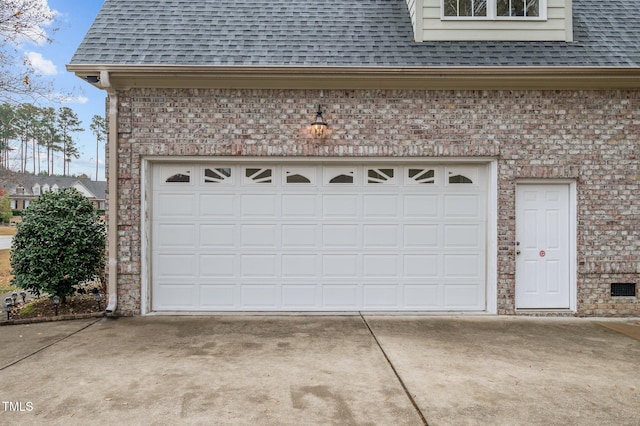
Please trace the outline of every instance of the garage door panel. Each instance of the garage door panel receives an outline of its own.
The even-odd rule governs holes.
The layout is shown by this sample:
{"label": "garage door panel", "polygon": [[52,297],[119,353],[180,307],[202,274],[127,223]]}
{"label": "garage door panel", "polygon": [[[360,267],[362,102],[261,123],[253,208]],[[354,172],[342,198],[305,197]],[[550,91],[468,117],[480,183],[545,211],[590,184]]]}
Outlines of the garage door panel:
{"label": "garage door panel", "polygon": [[225,284],[221,283],[212,284],[202,283],[200,286],[200,308],[210,310],[224,309],[236,307],[236,296],[235,298],[236,287],[235,283],[231,283]]}
{"label": "garage door panel", "polygon": [[440,263],[441,256],[436,254],[408,254],[404,256],[404,276],[411,278],[434,277],[439,276]]}
{"label": "garage door panel", "polygon": [[286,249],[295,248],[315,248],[318,244],[318,225],[312,224],[301,224],[299,225],[283,224],[281,229],[282,237],[282,247]]}
{"label": "garage door panel", "polygon": [[256,217],[275,217],[277,209],[277,195],[252,194],[242,195],[241,199],[240,217],[247,217],[251,218]]}
{"label": "garage door panel", "polygon": [[[153,310],[233,311],[244,310],[258,311],[453,310],[485,310],[486,214],[487,197],[484,166],[364,165],[329,166],[309,163],[292,167],[254,163],[216,165],[154,166],[151,254],[151,297]],[[172,182],[160,180],[165,174]]]}
{"label": "garage door panel", "polygon": [[404,196],[403,204],[404,208],[404,216],[408,218],[439,218],[439,210],[440,196],[436,195],[428,195],[408,194]]}
{"label": "garage door panel", "polygon": [[[157,286],[154,302],[154,308],[161,310],[179,310],[192,308],[195,303],[196,305],[198,298],[198,287],[194,284],[168,284],[164,283]],[[161,303],[156,301],[164,301]]]}
{"label": "garage door panel", "polygon": [[198,243],[198,238],[197,225],[193,224],[175,223],[164,223],[158,226],[158,232],[155,234],[158,241],[158,246],[164,249],[178,248],[183,249],[194,248]]}
{"label": "garage door panel", "polygon": [[388,277],[397,277],[399,273],[398,256],[396,255],[391,255],[382,254],[378,255],[363,255],[363,275],[365,278]]}
{"label": "garage door panel", "polygon": [[398,285],[394,283],[395,284],[371,284],[363,286],[363,309],[388,309],[397,308],[401,299],[401,292],[398,291]]}
{"label": "garage door panel", "polygon": [[484,290],[479,284],[475,283],[476,284],[446,284],[444,287],[444,306],[450,309],[484,309],[484,300],[483,296]]}
{"label": "garage door panel", "polygon": [[355,224],[339,225],[330,224],[322,227],[323,242],[323,247],[330,248],[355,248],[358,246],[359,236],[359,226]]}
{"label": "garage door panel", "polygon": [[313,307],[317,307],[318,295],[318,286],[314,284],[309,285],[299,284],[282,284],[282,307],[295,309],[296,308],[304,309]]}
{"label": "garage door panel", "polygon": [[282,217],[287,218],[313,218],[318,215],[317,196],[313,194],[282,194]]}
{"label": "garage door panel", "polygon": [[440,285],[436,284],[420,283],[416,284],[404,284],[404,307],[408,309],[420,310],[429,309],[437,310],[441,307],[440,292]]}
{"label": "garage door panel", "polygon": [[200,216],[203,218],[233,218],[236,214],[237,210],[236,201],[236,196],[231,194],[201,194],[199,201],[200,203]]}
{"label": "garage door panel", "polygon": [[329,308],[358,308],[359,305],[358,300],[358,285],[345,283],[327,284],[322,287],[322,306]]}
{"label": "garage door panel", "polygon": [[359,264],[358,256],[345,253],[344,254],[324,255],[322,258],[322,272],[324,277],[349,277],[354,278],[358,276]]}
{"label": "garage door panel", "polygon": [[278,227],[274,224],[254,224],[250,225],[241,225],[241,245],[246,248],[263,247],[267,247],[274,248],[278,246],[277,237]]}
{"label": "garage door panel", "polygon": [[444,225],[444,248],[465,248],[478,249],[484,242],[483,234],[481,226],[478,224],[471,225]]}
{"label": "garage door panel", "polygon": [[198,217],[197,201],[197,197],[195,193],[175,193],[174,191],[160,194],[157,198],[157,208],[159,216],[157,217],[160,219],[177,217],[183,219],[191,218],[192,220]]}
{"label": "garage door panel", "polygon": [[204,254],[200,256],[200,276],[205,278],[212,277],[235,277],[236,273],[236,262],[237,256],[232,254],[227,255],[223,254]]}
{"label": "garage door panel", "polygon": [[363,225],[363,244],[364,248],[399,248],[399,239],[401,235],[400,230],[400,226],[398,225],[374,224],[376,225]]}
{"label": "garage door panel", "polygon": [[241,307],[250,309],[261,308],[268,310],[278,307],[278,287],[274,284],[245,284],[241,286],[241,300],[242,304]]}
{"label": "garage door panel", "polygon": [[318,277],[319,273],[318,262],[319,264],[319,256],[314,254],[282,254],[282,277],[286,278],[297,277]]}
{"label": "garage door panel", "polygon": [[454,195],[444,195],[444,213],[445,217],[450,217],[479,218],[482,210],[481,203],[481,197],[478,195],[473,195],[458,194]]}
{"label": "garage door panel", "polygon": [[436,248],[440,247],[439,229],[440,225],[430,225],[423,224],[419,225],[404,225],[404,247],[409,248]]}
{"label": "garage door panel", "polygon": [[480,278],[483,271],[481,259],[481,256],[474,254],[444,254],[444,275],[450,277],[467,277]]}
{"label": "garage door panel", "polygon": [[389,217],[397,218],[399,213],[398,202],[399,197],[395,195],[384,195],[373,194],[369,195],[364,195],[364,218]]}
{"label": "garage door panel", "polygon": [[240,277],[256,277],[273,278],[276,276],[277,256],[268,254],[248,254],[244,255],[241,255],[241,264]]}
{"label": "garage door panel", "polygon": [[323,217],[330,218],[354,218],[358,217],[358,205],[359,195],[355,194],[347,194],[345,195],[325,195],[322,197],[323,209]]}
{"label": "garage door panel", "polygon": [[201,248],[230,249],[236,246],[235,239],[236,241],[235,233],[236,226],[231,224],[222,224],[218,225],[206,224],[202,224],[199,228],[199,239]]}
{"label": "garage door panel", "polygon": [[196,277],[198,269],[197,254],[183,254],[175,252],[164,252],[157,255],[157,269],[160,276],[165,277]]}

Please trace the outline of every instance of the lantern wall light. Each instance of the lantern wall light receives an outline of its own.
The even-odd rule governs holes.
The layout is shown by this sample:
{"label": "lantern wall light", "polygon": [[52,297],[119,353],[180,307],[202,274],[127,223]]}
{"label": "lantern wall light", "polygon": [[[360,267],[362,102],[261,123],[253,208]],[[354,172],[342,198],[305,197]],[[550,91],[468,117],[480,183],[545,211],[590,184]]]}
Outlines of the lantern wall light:
{"label": "lantern wall light", "polygon": [[325,136],[328,125],[324,120],[322,116],[322,110],[319,104],[316,114],[315,120],[311,124],[311,131],[314,137],[321,138]]}

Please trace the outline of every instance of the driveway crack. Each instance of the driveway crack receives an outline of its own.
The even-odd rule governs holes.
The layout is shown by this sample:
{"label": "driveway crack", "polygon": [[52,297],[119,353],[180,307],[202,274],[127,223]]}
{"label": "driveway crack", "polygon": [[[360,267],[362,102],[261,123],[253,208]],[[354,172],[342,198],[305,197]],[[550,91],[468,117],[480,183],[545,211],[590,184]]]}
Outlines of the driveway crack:
{"label": "driveway crack", "polygon": [[422,421],[424,426],[428,426],[428,423],[424,415],[421,410],[417,404],[413,395],[412,395],[401,377],[385,351],[381,345],[377,337],[370,326],[366,319],[360,311],[359,313],[360,317],[369,331],[376,344],[380,350],[393,372],[400,384],[406,395]]}
{"label": "driveway crack", "polygon": [[99,318],[83,327],[50,343],[21,357],[3,366],[0,366],[0,371],[4,370],[26,359],[31,357],[60,342],[70,337],[75,335],[93,325],[102,320],[102,318]]}

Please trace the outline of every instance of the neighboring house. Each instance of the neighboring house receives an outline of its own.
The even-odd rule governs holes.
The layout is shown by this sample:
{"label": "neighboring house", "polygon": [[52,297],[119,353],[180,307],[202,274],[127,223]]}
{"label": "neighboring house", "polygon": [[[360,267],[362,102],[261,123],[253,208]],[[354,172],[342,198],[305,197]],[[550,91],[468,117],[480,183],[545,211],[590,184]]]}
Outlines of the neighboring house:
{"label": "neighboring house", "polygon": [[67,69],[108,93],[109,204],[117,207],[109,212],[109,310],[131,315],[168,311],[435,311],[535,315],[621,316],[640,315],[640,9],[637,1],[553,0],[523,1],[375,0],[310,2],[301,0],[209,0],[175,1],[107,0]]}
{"label": "neighboring house", "polygon": [[103,210],[105,206],[106,182],[102,181],[93,181],[89,178],[67,177],[43,176],[38,176],[13,173],[8,178],[4,178],[3,188],[8,192],[12,210],[22,210],[27,207],[42,194],[50,191],[57,192],[62,189],[72,187],[76,189],[92,202],[95,208]]}

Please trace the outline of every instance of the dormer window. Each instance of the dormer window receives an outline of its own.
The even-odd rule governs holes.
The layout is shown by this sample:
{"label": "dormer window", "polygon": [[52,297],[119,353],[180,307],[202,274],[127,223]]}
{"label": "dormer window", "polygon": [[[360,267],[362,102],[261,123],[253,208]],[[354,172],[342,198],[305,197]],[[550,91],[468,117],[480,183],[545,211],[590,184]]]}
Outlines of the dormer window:
{"label": "dormer window", "polygon": [[56,184],[54,184],[51,188],[53,193],[58,193],[59,189],[58,185]]}
{"label": "dormer window", "polygon": [[42,187],[42,193],[45,193],[49,191],[50,189],[49,185],[48,184],[44,184]]}
{"label": "dormer window", "polygon": [[443,18],[465,18],[484,19],[527,18],[544,19],[545,6],[546,0],[443,0]]}
{"label": "dormer window", "polygon": [[39,196],[40,194],[40,190],[41,188],[39,184],[37,184],[33,186],[32,189],[33,194]]}

